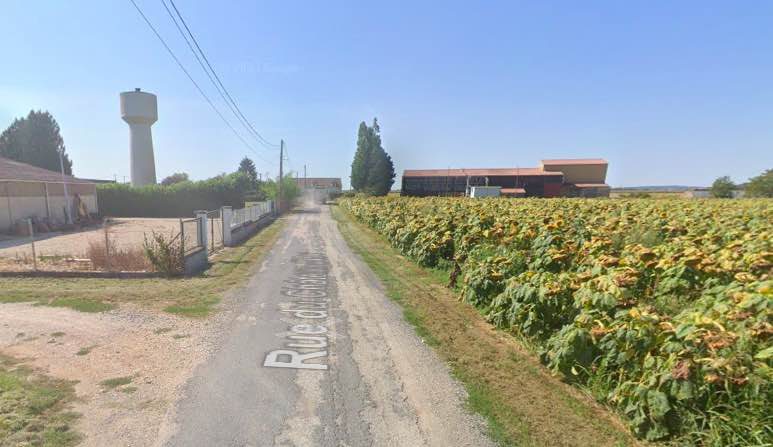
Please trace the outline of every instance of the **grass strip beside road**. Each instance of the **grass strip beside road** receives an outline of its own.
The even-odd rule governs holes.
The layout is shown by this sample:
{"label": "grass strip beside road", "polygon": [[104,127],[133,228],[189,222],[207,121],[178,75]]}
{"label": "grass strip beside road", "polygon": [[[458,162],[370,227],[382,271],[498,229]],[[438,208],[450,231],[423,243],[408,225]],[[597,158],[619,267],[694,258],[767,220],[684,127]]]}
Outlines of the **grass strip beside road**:
{"label": "grass strip beside road", "polygon": [[71,383],[52,379],[38,375],[28,368],[18,365],[16,361],[8,357],[0,356],[0,447],[29,445],[36,446],[65,447],[75,445],[81,439],[71,426],[79,416],[68,409],[69,405],[76,397]]}
{"label": "grass strip beside road", "polygon": [[34,302],[39,305],[66,307],[85,312],[100,312],[111,309],[120,304],[129,303],[190,317],[204,317],[210,314],[225,292],[247,280],[255,264],[260,262],[279,236],[285,221],[281,217],[239,246],[224,249],[211,259],[212,266],[200,276],[181,278],[110,279],[104,278],[0,278],[0,302]]}
{"label": "grass strip beside road", "polygon": [[562,382],[541,365],[536,357],[509,335],[495,329],[472,307],[459,301],[453,292],[445,287],[447,279],[442,272],[423,269],[392,248],[384,238],[366,226],[358,222],[342,208],[334,205],[331,210],[347,243],[369,266],[383,283],[387,295],[402,306],[406,320],[416,327],[416,332],[448,362],[454,375],[467,387],[469,408],[486,418],[492,438],[501,445],[534,446],[607,446],[638,445],[617,417],[581,392]]}

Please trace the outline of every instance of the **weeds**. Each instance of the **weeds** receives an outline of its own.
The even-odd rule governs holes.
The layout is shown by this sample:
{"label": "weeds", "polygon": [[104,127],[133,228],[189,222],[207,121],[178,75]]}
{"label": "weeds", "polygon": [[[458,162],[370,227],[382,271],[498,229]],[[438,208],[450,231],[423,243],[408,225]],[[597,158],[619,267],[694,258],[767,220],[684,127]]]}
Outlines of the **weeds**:
{"label": "weeds", "polygon": [[148,271],[152,266],[143,249],[133,248],[119,248],[115,240],[110,240],[106,249],[104,241],[90,241],[87,253],[87,257],[91,260],[94,269],[109,271]]}
{"label": "weeds", "polygon": [[156,271],[161,273],[168,277],[181,275],[184,271],[184,254],[180,243],[173,237],[167,237],[162,234],[154,232],[149,240],[146,236],[143,243],[145,255]]}
{"label": "weeds", "polygon": [[123,376],[121,377],[117,377],[104,380],[98,383],[106,390],[114,389],[120,386],[130,384],[133,380],[133,376]]}
{"label": "weeds", "polygon": [[80,348],[76,353],[76,355],[80,356],[84,356],[89,354],[93,349],[97,347],[97,345],[91,345],[91,346]]}
{"label": "weeds", "polygon": [[32,370],[19,365],[8,357],[0,357],[0,447],[23,446],[50,446],[67,447],[75,445],[80,439],[79,434],[72,427],[78,415],[68,410],[69,403],[75,398],[72,383],[55,380],[35,374]]}

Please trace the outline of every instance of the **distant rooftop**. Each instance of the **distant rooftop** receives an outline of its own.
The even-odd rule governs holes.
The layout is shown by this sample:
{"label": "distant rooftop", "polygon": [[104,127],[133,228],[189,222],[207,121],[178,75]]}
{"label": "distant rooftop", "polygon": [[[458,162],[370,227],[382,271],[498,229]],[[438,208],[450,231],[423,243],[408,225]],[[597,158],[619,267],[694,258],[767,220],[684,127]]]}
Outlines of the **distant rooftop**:
{"label": "distant rooftop", "polygon": [[[28,164],[2,157],[0,157],[0,181],[32,181],[52,183],[62,183],[62,176],[60,172],[53,171],[41,168]],[[88,184],[93,182],[88,180],[82,179],[67,175],[65,175],[65,183],[74,183]]]}
{"label": "distant rooftop", "polygon": [[413,170],[404,170],[403,177],[443,177],[447,176],[458,177],[465,177],[469,176],[473,177],[498,176],[561,176],[562,172],[546,172],[539,168],[466,168],[462,169],[435,169]]}
{"label": "distant rooftop", "polygon": [[609,164],[606,160],[598,158],[592,159],[549,159],[541,160],[543,165],[577,165],[600,164]]}

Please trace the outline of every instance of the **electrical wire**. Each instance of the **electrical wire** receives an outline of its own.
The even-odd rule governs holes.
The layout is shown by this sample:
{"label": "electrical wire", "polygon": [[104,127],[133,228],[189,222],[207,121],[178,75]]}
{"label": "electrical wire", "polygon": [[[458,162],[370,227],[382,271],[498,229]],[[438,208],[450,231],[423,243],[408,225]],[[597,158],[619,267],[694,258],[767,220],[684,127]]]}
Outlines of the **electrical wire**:
{"label": "electrical wire", "polygon": [[[237,117],[261,144],[270,148],[277,148],[280,146],[270,142],[261,135],[244,115],[238,105],[228,91],[215,71],[191,30],[182,16],[174,1],[175,0],[168,0],[194,44],[196,48],[217,82],[217,85],[208,72],[207,74],[215,87]],[[197,54],[196,59],[198,60],[205,72],[207,72]],[[165,1],[161,0],[171,17],[171,13],[167,7]],[[192,51],[196,53],[189,43]],[[177,26],[176,20],[172,18]]]}
{"label": "electrical wire", "polygon": [[191,75],[163,38],[158,32],[144,13],[134,0],[129,0],[145,22],[180,68],[205,100],[227,126],[242,143],[260,158],[267,163],[274,165],[274,163],[264,158],[243,138],[223,115]]}

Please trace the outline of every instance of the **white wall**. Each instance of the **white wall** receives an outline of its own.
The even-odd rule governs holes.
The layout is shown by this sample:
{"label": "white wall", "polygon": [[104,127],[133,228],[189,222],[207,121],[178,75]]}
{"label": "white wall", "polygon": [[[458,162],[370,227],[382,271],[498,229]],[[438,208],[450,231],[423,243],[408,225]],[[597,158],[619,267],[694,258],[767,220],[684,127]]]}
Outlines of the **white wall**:
{"label": "white wall", "polygon": [[[45,188],[43,183],[27,182],[0,183],[0,232],[11,232],[17,220],[33,217],[44,218],[48,217],[56,221],[63,222],[67,219],[64,210],[65,201],[61,184],[49,184],[48,208],[46,204]],[[89,213],[98,213],[98,207],[95,189],[92,185],[73,185],[73,189],[78,192]],[[71,204],[75,194],[71,193],[69,197]]]}

